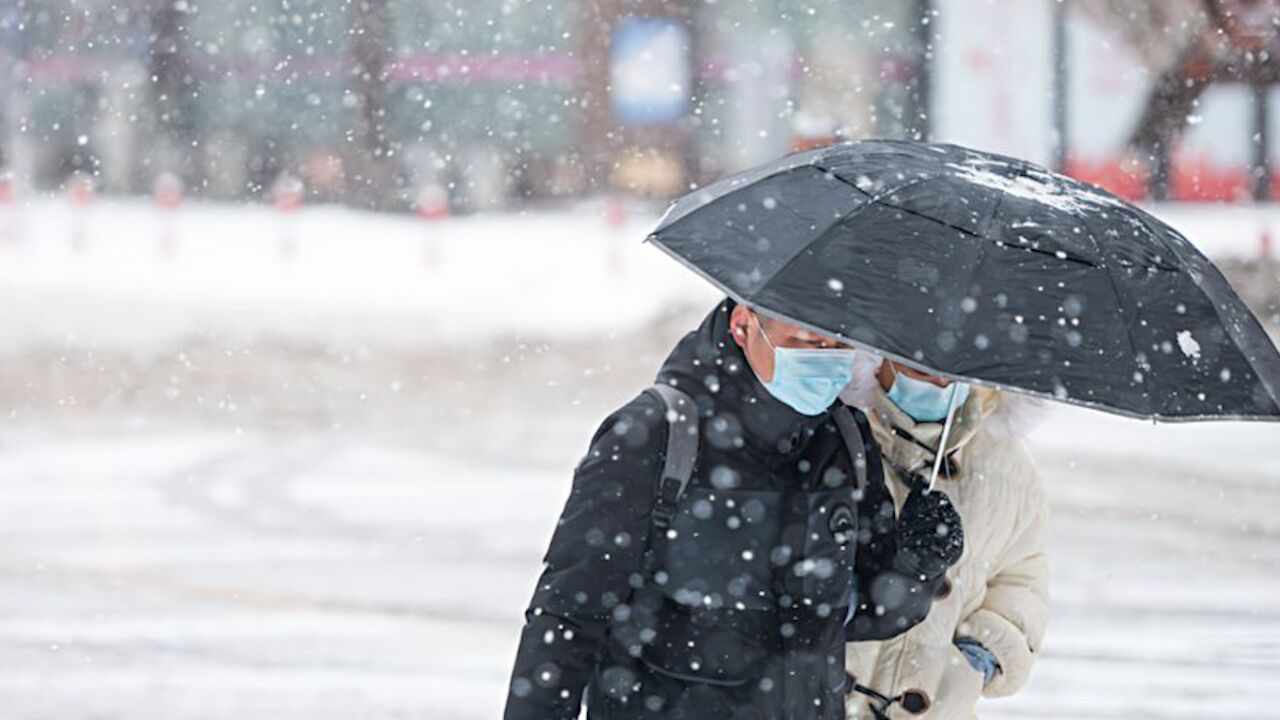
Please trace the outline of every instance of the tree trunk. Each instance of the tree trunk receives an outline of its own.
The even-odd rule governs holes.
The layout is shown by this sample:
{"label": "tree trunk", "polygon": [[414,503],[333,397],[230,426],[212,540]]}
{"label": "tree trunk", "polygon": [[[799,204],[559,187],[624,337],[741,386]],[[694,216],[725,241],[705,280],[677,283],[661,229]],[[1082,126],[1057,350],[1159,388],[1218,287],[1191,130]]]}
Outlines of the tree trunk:
{"label": "tree trunk", "polygon": [[[195,107],[199,86],[190,66],[187,36],[188,4],[180,0],[156,0],[150,15],[152,41],[149,57],[150,82],[155,128],[163,146],[157,164],[162,166],[149,168],[152,177],[166,170],[180,175],[189,187],[202,188],[205,180],[202,145],[197,131]],[[151,178],[142,177],[141,181],[148,185]]]}
{"label": "tree trunk", "polygon": [[349,18],[348,51],[350,62],[347,88],[353,104],[354,118],[347,138],[346,167],[346,202],[357,206],[372,209],[390,209],[398,204],[398,189],[396,185],[396,169],[386,131],[389,64],[392,58],[389,8],[386,0],[349,0]]}

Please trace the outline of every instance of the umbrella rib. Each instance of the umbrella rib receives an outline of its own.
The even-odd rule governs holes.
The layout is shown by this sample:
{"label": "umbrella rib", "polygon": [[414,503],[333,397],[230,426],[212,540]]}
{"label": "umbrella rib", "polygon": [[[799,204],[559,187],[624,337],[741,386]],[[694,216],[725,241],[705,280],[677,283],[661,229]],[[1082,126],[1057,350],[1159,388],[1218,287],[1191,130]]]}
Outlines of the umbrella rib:
{"label": "umbrella rib", "polygon": [[[951,228],[989,244],[1001,246],[997,241],[983,235],[951,223],[946,222],[903,206],[881,201],[876,201],[881,205],[937,223],[946,227]],[[1091,267],[1099,266],[1087,259],[1064,253],[1065,257],[1061,258],[1054,252],[1034,247],[1012,244],[1004,241],[1002,247],[1030,252],[1067,260]],[[1166,268],[1157,266],[1157,269],[1170,270]],[[1002,203],[1004,196],[1002,192],[1000,202]]]}
{"label": "umbrella rib", "polygon": [[[1218,303],[1191,273],[1186,273],[1194,286],[1201,290],[1210,300],[1210,306],[1221,325],[1231,337],[1236,348],[1275,402],[1280,405],[1280,389],[1274,385],[1275,379],[1270,374],[1261,372],[1241,342],[1241,338],[1235,330],[1234,325],[1222,316]],[[1161,233],[1157,233],[1146,220],[1143,212],[1135,212],[1131,215],[1136,218],[1153,238],[1162,245],[1172,257],[1181,258],[1182,252],[1168,243]],[[1208,266],[1210,271],[1216,273],[1220,281],[1229,285],[1215,266],[1210,262]],[[1256,316],[1246,307],[1247,314],[1257,322]]]}
{"label": "umbrella rib", "polygon": [[882,204],[889,207],[896,207],[888,203],[884,203],[881,199],[885,194],[897,193],[926,181],[934,179],[940,176],[933,176],[916,178],[901,185],[879,194],[874,195],[837,173],[815,162],[813,166],[843,183],[853,188],[868,198],[870,202]]}
{"label": "umbrella rib", "polygon": [[884,207],[898,210],[936,223],[956,230],[963,233],[982,239],[978,234],[967,229],[897,204],[885,201],[883,197],[898,193],[922,183],[941,178],[939,175],[917,178],[881,193],[873,195],[840,175],[814,164],[818,167],[866,196],[871,204],[878,204]]}
{"label": "umbrella rib", "polygon": [[[744,182],[720,195],[712,197],[712,201],[720,202],[731,196],[764,182],[806,167],[815,167],[822,169],[813,159],[792,164],[785,164],[749,182]],[[680,217],[671,221],[665,226],[660,226],[657,230],[666,230],[689,215],[698,211],[701,207],[690,210]],[[799,156],[810,155],[816,155],[826,148],[820,148],[799,154]],[[720,183],[714,183],[701,189],[710,190]],[[794,159],[798,156],[790,156]],[[669,213],[671,208],[667,208]]]}
{"label": "umbrella rib", "polygon": [[768,280],[761,283],[758,289],[762,289],[784,272],[811,248],[826,238],[833,228],[837,227],[867,208],[876,204],[872,199],[865,203],[853,208],[837,218],[811,241],[802,247],[775,271],[769,276]]}
{"label": "umbrella rib", "polygon": [[[1132,313],[1125,303],[1109,264],[1095,235],[1088,216],[1082,216],[1080,221],[1084,224],[1089,241],[1095,248],[1098,258],[1098,267],[1106,276],[1116,298],[1116,303],[1129,344],[1131,357],[1136,362],[1138,354],[1136,344],[1128,318]],[[1150,391],[1144,393],[1147,400],[1147,415],[1158,416]]]}
{"label": "umbrella rib", "polygon": [[[1064,250],[1065,257],[1060,257],[1057,253],[1030,246],[1016,245],[1004,242],[1002,247],[1016,250],[1020,250],[1055,258],[1055,259],[1066,260],[1094,268],[1099,267],[1099,265],[1086,259],[1077,257],[1073,255],[1066,255]],[[985,238],[994,245],[996,241],[992,241],[988,238]]]}
{"label": "umbrella rib", "polygon": [[[1005,248],[1025,251],[1074,262],[1090,267],[1097,267],[1097,264],[1087,259],[1068,254],[1063,251],[1064,257],[1060,257],[1054,252],[1030,246],[1013,244],[1008,242],[996,241],[982,234],[967,229],[954,224],[945,222],[911,209],[902,206],[880,201],[883,206],[891,208],[938,223],[946,227],[951,228],[991,245]],[[1001,192],[1000,199],[996,205],[997,209],[1002,204],[1005,195]]]}
{"label": "umbrella rib", "polygon": [[[783,168],[762,177],[754,183],[744,184],[717,197],[714,202],[722,202],[728,198],[767,180],[771,180],[787,174],[794,173],[806,168],[814,168],[827,172],[815,163],[810,162]],[[645,238],[646,242],[655,238],[658,233],[671,234],[675,226],[697,212],[696,208],[695,210],[671,222],[664,227],[652,232]],[[803,246],[792,258],[788,259],[780,269],[785,268],[797,257],[804,252]],[[827,230],[843,221],[850,213],[837,218]],[[800,218],[799,214],[779,203],[778,207],[790,211],[794,217]],[[770,276],[770,280],[777,275],[777,270]],[[657,245],[661,246],[662,242],[658,242]]]}
{"label": "umbrella rib", "polygon": [[[916,179],[880,194],[873,195],[844,178],[814,164],[869,198],[869,202],[900,211],[944,226],[991,244],[996,244],[993,240],[979,233],[901,205],[884,200],[884,196],[894,194],[919,184],[944,177],[939,175]],[[1004,247],[1024,250],[1029,252],[1038,253],[1057,258],[1055,253],[1037,248],[1011,245],[1005,242]],[[1095,264],[1086,259],[1068,255],[1065,259],[1080,263],[1090,267],[1096,267]],[[1003,202],[1005,194],[1001,192],[997,207]]]}

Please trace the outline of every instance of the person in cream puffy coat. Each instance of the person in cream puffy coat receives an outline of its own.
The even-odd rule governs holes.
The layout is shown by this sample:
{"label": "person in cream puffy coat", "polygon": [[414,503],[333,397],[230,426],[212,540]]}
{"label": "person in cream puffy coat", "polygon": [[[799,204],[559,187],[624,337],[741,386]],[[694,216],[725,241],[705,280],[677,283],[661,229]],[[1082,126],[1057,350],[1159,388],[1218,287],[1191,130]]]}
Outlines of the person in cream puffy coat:
{"label": "person in cream puffy coat", "polygon": [[[957,410],[946,442],[947,454],[935,486],[949,494],[962,517],[966,543],[960,560],[948,573],[949,583],[922,624],[888,641],[848,643],[846,660],[849,676],[846,717],[937,720],[976,718],[974,707],[980,697],[1003,697],[1017,692],[1028,680],[1048,622],[1047,500],[1033,463],[1020,437],[1037,402],[975,385]],[[865,409],[884,456],[886,482],[899,506],[909,490],[903,475],[929,477],[944,422],[915,422],[887,393],[896,376],[893,364],[863,357],[862,371],[842,397],[848,403]],[[930,379],[907,369],[916,378]]]}

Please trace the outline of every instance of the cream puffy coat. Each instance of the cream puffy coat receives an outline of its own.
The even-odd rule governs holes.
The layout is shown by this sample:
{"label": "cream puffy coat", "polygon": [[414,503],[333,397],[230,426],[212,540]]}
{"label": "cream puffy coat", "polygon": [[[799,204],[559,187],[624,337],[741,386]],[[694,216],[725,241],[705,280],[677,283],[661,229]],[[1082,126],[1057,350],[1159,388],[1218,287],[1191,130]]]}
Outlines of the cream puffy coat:
{"label": "cream puffy coat", "polygon": [[[1013,425],[1019,421],[1007,412],[993,414],[1003,401],[1001,392],[974,387],[969,399],[959,410],[947,446],[959,469],[953,477],[939,476],[938,485],[953,501],[962,517],[965,536],[964,554],[948,574],[951,590],[937,600],[925,621],[901,636],[882,642],[849,643],[847,647],[847,669],[857,683],[892,698],[910,691],[922,693],[929,707],[915,716],[896,703],[890,706],[888,717],[933,720],[970,719],[979,696],[996,697],[1013,694],[1027,682],[1048,621],[1047,499],[1031,460]],[[885,457],[886,480],[900,508],[908,492],[890,464],[927,475],[932,466],[933,453],[920,446],[937,447],[941,423],[915,423],[891,402],[878,385],[863,390],[860,405],[865,407]],[[995,654],[1001,669],[984,689],[982,677],[954,645],[954,639],[967,636],[979,641]],[[847,718],[872,718],[865,695],[851,693],[847,705]],[[895,426],[915,439],[908,439],[893,430]]]}

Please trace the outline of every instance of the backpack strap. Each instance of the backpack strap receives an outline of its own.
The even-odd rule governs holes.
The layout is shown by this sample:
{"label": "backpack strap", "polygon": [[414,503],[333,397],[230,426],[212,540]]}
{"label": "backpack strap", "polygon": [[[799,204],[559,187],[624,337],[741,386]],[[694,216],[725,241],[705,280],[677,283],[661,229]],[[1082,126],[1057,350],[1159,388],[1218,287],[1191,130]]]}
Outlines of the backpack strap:
{"label": "backpack strap", "polygon": [[842,404],[831,413],[838,429],[850,454],[856,477],[856,489],[861,491],[866,488],[868,472],[868,447],[867,438],[870,434],[868,427],[864,427],[865,419],[860,413],[855,414],[851,408]]}
{"label": "backpack strap", "polygon": [[688,394],[668,384],[657,383],[647,389],[662,401],[666,409],[668,437],[663,467],[652,517],[653,525],[666,530],[675,514],[677,504],[692,476],[698,453],[698,416],[696,404]]}

